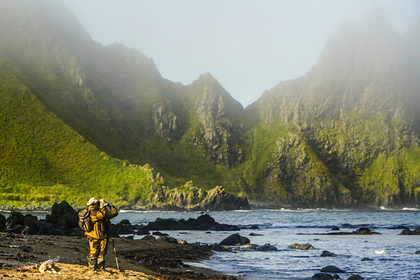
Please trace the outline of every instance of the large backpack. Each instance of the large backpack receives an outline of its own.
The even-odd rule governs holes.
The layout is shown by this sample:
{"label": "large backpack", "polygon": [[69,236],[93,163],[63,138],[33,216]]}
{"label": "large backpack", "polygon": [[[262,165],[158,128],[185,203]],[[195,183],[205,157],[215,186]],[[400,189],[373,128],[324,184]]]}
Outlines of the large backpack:
{"label": "large backpack", "polygon": [[78,223],[80,228],[84,231],[87,232],[89,232],[93,230],[93,224],[90,218],[90,211],[85,209],[83,210],[82,210],[78,213],[79,219]]}

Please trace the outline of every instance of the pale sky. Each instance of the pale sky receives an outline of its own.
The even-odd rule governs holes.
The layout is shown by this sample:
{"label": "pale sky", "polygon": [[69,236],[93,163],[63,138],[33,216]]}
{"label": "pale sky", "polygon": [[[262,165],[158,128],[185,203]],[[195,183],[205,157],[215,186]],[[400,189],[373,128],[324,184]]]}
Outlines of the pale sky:
{"label": "pale sky", "polygon": [[200,75],[208,72],[214,76],[229,93],[245,107],[258,99],[265,90],[271,88],[280,82],[300,77],[316,65],[318,58],[328,39],[336,33],[343,22],[347,19],[359,22],[361,18],[378,6],[383,9],[395,30],[402,36],[420,19],[420,0],[257,0],[62,0],[72,11],[94,40],[106,46],[116,42],[138,50],[154,60],[159,71],[164,78],[187,85],[193,82]]}

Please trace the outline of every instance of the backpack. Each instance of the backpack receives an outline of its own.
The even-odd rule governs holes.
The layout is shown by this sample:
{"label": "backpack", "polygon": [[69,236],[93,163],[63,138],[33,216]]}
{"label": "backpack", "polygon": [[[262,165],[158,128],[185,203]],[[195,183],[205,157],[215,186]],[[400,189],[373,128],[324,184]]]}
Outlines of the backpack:
{"label": "backpack", "polygon": [[90,211],[89,211],[85,209],[83,210],[81,210],[78,214],[79,217],[78,224],[81,229],[86,232],[91,232],[93,229],[93,224],[90,218]]}

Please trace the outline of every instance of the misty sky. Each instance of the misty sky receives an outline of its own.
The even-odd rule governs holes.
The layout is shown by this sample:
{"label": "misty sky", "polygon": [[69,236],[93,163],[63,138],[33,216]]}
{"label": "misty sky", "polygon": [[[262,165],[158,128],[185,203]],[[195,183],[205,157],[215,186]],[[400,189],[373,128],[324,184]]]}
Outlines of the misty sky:
{"label": "misty sky", "polygon": [[197,79],[199,75],[209,72],[216,78],[229,93],[245,107],[259,98],[264,91],[283,81],[300,77],[316,65],[320,53],[329,38],[336,33],[345,19],[358,21],[378,6],[382,7],[394,28],[402,35],[420,19],[420,0],[305,0],[207,0],[62,0],[73,12],[94,40],[104,45],[109,45],[116,42],[138,50],[154,60],[158,69],[164,78],[187,85]]}

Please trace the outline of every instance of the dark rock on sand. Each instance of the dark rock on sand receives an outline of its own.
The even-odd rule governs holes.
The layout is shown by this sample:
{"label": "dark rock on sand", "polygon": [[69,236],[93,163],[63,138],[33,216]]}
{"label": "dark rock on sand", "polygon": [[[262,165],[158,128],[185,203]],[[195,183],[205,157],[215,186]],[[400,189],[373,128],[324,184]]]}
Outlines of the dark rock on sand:
{"label": "dark rock on sand", "polygon": [[29,234],[42,235],[61,235],[63,236],[68,235],[66,231],[59,229],[55,227],[51,224],[44,221],[39,221],[32,225],[30,229],[31,233]]}
{"label": "dark rock on sand", "polygon": [[142,238],[140,239],[143,240],[155,240],[157,239],[153,236],[151,235],[147,235]]}
{"label": "dark rock on sand", "polygon": [[310,244],[309,243],[301,244],[296,243],[294,244],[289,246],[288,248],[291,249],[308,250],[312,250],[315,248]]}
{"label": "dark rock on sand", "polygon": [[12,211],[7,219],[7,223],[9,224],[9,228],[12,225],[22,225],[24,224],[24,220],[25,218],[23,214],[19,212],[15,211]]}
{"label": "dark rock on sand", "polygon": [[231,235],[220,242],[219,245],[224,245],[231,246],[249,244],[250,242],[250,241],[247,237],[243,237],[238,234],[233,234]]}
{"label": "dark rock on sand", "polygon": [[77,212],[66,202],[64,201],[58,204],[56,203],[53,204],[51,214],[47,214],[45,221],[52,224],[61,229],[72,229],[78,227],[78,216]]}
{"label": "dark rock on sand", "polygon": [[6,229],[6,223],[7,221],[5,216],[1,214],[0,215],[0,231],[2,231]]}
{"label": "dark rock on sand", "polygon": [[172,237],[168,236],[163,236],[163,235],[159,237],[158,240],[164,241],[168,243],[178,244],[178,240]]}
{"label": "dark rock on sand", "polygon": [[321,272],[330,273],[342,273],[346,272],[342,270],[336,266],[330,265],[328,266],[327,266],[321,269]]}

